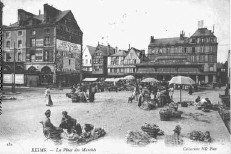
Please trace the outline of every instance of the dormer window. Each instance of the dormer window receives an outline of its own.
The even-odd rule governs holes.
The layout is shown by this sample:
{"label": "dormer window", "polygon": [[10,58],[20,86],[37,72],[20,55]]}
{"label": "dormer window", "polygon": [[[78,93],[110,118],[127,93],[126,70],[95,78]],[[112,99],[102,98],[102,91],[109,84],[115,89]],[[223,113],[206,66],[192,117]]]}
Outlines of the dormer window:
{"label": "dormer window", "polygon": [[192,43],[196,43],[196,38],[192,38]]}

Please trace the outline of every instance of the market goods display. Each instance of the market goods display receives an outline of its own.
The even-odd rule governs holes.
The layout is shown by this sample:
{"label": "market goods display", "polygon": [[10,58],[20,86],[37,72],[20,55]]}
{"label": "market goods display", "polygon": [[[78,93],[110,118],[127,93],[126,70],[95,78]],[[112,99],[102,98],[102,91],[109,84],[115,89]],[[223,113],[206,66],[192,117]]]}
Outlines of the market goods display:
{"label": "market goods display", "polygon": [[189,134],[189,138],[192,140],[199,141],[207,142],[211,142],[211,140],[212,140],[210,136],[210,132],[208,131],[207,131],[204,133],[200,131],[193,131]]}
{"label": "market goods display", "polygon": [[188,103],[186,102],[181,102],[181,107],[188,107]]}
{"label": "market goods display", "polygon": [[141,126],[142,131],[143,131],[149,135],[150,136],[154,138],[155,138],[159,135],[164,135],[164,132],[158,128],[160,127],[154,124],[148,123],[146,123]]}
{"label": "market goods display", "polygon": [[181,111],[176,111],[175,109],[171,108],[167,109],[161,109],[160,112],[159,111],[161,121],[169,121],[171,117],[172,118],[181,118],[181,116],[183,112]]}
{"label": "market goods display", "polygon": [[139,131],[128,131],[126,136],[125,137],[126,141],[128,144],[137,145],[143,146],[156,141],[154,138],[152,138],[147,134],[143,132]]}
{"label": "market goods display", "polygon": [[94,136],[94,140],[95,139],[102,137],[106,134],[105,130],[101,128],[98,128],[94,129],[92,135]]}
{"label": "market goods display", "polygon": [[176,112],[178,108],[178,104],[174,102],[172,102],[169,104],[169,108],[173,108]]}
{"label": "market goods display", "polygon": [[162,121],[169,121],[171,116],[171,110],[165,109],[161,109],[159,112],[161,122]]}

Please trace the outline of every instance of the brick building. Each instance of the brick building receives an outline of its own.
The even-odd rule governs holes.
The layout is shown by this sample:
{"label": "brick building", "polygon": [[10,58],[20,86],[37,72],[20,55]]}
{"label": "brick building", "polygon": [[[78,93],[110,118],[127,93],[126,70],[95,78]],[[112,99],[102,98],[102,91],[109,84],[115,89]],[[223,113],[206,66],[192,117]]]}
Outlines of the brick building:
{"label": "brick building", "polygon": [[143,74],[145,73],[151,76],[155,77],[160,80],[170,80],[172,76],[177,75],[182,75],[189,76],[197,82],[202,81],[208,83],[212,82],[216,82],[217,60],[217,39],[213,31],[209,30],[206,28],[198,28],[194,34],[189,38],[184,36],[184,31],[181,32],[180,37],[169,38],[155,39],[152,35],[151,38],[150,43],[148,47],[148,54],[149,62],[143,64],[137,65],[137,69],[138,74]]}
{"label": "brick building", "polygon": [[80,80],[81,64],[82,40],[83,33],[77,23],[71,11],[69,10],[65,11],[61,11],[47,4],[44,4],[44,15],[39,11],[39,15],[35,15],[31,13],[21,9],[18,10],[18,21],[15,23],[5,28],[4,29],[4,36],[7,40],[4,40],[4,52],[6,61],[12,61],[7,59],[8,54],[12,55],[13,51],[12,50],[13,43],[17,42],[16,43],[17,50],[16,51],[16,61],[20,61],[24,62],[25,74],[25,80],[27,84],[35,86],[40,85],[44,85],[61,83],[65,85],[70,85],[79,81]]}

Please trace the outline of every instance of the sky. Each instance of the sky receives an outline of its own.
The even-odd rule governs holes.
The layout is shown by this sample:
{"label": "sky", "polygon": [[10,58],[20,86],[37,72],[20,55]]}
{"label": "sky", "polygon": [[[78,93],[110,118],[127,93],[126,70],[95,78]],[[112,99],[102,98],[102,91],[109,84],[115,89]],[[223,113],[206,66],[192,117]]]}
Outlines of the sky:
{"label": "sky", "polygon": [[83,45],[97,46],[98,42],[105,45],[109,44],[114,47],[125,50],[129,49],[129,45],[138,49],[143,49],[147,51],[150,40],[150,36],[154,36],[154,38],[158,38],[179,37],[180,31],[184,31],[186,36],[188,37],[196,31],[198,27],[198,21],[204,20],[204,26],[211,30],[212,30],[214,24],[214,33],[218,40],[218,62],[225,62],[227,59],[227,54],[230,49],[230,0],[1,0],[5,6],[3,10],[3,24],[8,25],[17,21],[17,9],[23,9],[34,14],[39,14],[39,9],[43,15],[43,4],[47,3],[62,11],[67,10],[71,10],[78,24],[83,32]]}

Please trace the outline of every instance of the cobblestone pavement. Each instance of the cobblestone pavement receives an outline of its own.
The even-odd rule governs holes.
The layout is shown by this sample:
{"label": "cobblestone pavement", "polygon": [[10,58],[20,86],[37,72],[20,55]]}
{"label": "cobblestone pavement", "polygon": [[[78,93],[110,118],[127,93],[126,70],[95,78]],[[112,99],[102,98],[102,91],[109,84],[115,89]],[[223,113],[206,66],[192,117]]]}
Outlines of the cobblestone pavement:
{"label": "cobblestone pavement", "polygon": [[[31,147],[48,146],[55,147],[52,142],[46,141],[42,133],[42,126],[39,122],[45,118],[44,112],[49,108],[51,111],[51,122],[57,127],[61,121],[62,111],[66,110],[70,116],[74,117],[82,125],[85,123],[90,123],[97,127],[101,127],[105,129],[107,133],[106,137],[96,140],[84,146],[88,148],[96,147],[98,153],[150,153],[150,150],[165,153],[174,153],[171,149],[167,151],[160,147],[164,147],[163,138],[159,138],[158,143],[142,148],[131,147],[125,143],[125,136],[128,130],[140,130],[141,125],[147,122],[156,123],[167,134],[172,134],[176,125],[181,125],[182,129],[182,135],[185,136],[193,130],[199,130],[204,131],[209,130],[214,141],[218,145],[214,145],[217,149],[212,153],[228,152],[229,148],[226,143],[230,143],[230,135],[222,122],[217,111],[206,113],[197,110],[192,106],[185,108],[180,107],[179,110],[183,111],[182,119],[167,121],[160,121],[159,114],[160,107],[150,111],[146,111],[138,108],[137,103],[127,103],[127,99],[133,92],[109,92],[97,93],[95,103],[72,103],[70,99],[65,96],[65,93],[69,92],[69,89],[59,90],[52,90],[52,99],[54,103],[53,107],[45,107],[44,88],[29,88],[23,87],[17,90],[21,94],[11,95],[10,96],[16,97],[16,100],[7,100],[2,102],[3,113],[0,117],[0,147],[4,147],[13,153],[17,153],[20,152],[14,149],[20,149],[26,153],[31,153]],[[214,105],[219,102],[219,94],[224,94],[224,88],[221,89],[209,90],[193,93],[193,95],[188,95],[186,91],[182,91],[182,100],[193,101],[197,96],[209,98]],[[192,147],[193,143],[186,138],[184,147],[175,148],[179,150],[177,153],[185,152],[184,148],[188,146]],[[179,91],[175,90],[173,97],[175,102],[179,102]],[[12,143],[14,148],[8,149],[10,147],[5,145],[9,142]],[[212,145],[198,145],[195,143],[199,147]],[[192,151],[199,153],[204,151]]]}

